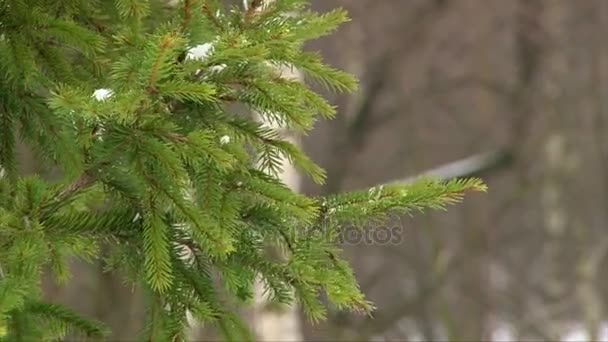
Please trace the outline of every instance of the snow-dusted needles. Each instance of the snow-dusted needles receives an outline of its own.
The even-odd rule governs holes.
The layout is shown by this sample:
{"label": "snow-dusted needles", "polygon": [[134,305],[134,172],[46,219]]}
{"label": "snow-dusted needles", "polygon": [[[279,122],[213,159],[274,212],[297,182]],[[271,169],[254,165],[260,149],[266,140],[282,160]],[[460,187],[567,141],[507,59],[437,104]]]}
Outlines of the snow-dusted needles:
{"label": "snow-dusted needles", "polygon": [[209,71],[212,72],[220,72],[226,68],[226,64],[218,64],[220,65],[215,65],[211,67],[210,67]]}
{"label": "snow-dusted needles", "polygon": [[113,95],[113,91],[111,89],[101,88],[100,89],[96,89],[93,94],[92,97],[96,98],[96,100],[101,101],[103,101],[107,99]]}
{"label": "snow-dusted needles", "polygon": [[[213,52],[214,48],[213,43],[203,43],[205,44],[200,44],[190,48],[187,53],[186,60],[191,60],[202,61],[209,57],[209,55]],[[212,73],[216,73],[220,72],[226,68],[226,64],[220,64],[209,67],[208,72]],[[198,75],[202,70],[198,69],[195,74]]]}
{"label": "snow-dusted needles", "polygon": [[203,60],[207,58],[211,53],[213,50],[213,45],[210,43],[203,43],[205,44],[200,44],[193,47],[189,49],[187,54],[186,56],[186,60]]}
{"label": "snow-dusted needles", "polygon": [[227,135],[225,135],[220,138],[220,144],[223,145],[228,144],[230,141],[231,140],[229,136]]}

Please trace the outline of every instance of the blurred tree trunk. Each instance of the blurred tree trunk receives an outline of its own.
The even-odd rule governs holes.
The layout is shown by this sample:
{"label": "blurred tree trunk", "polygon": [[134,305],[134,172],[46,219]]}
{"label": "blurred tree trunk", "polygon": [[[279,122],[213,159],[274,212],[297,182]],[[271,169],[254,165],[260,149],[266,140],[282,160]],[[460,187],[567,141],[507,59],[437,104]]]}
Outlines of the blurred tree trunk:
{"label": "blurred tree trunk", "polygon": [[[608,102],[606,82],[608,78],[608,48],[605,42],[605,33],[608,28],[608,2],[600,1],[594,9],[597,13],[596,28],[592,34],[591,40],[594,44],[591,55],[591,92],[595,109],[591,120],[593,124],[591,133],[594,138],[594,144],[600,161],[599,165],[603,175],[602,180],[604,192],[602,198],[605,205],[608,194],[608,146],[606,137],[608,109]],[[599,334],[606,312],[601,294],[600,285],[602,281],[600,277],[602,263],[608,252],[608,239],[604,237],[601,241],[595,241],[589,233],[585,240],[592,246],[587,253],[582,254],[578,267],[578,272],[581,284],[579,291],[580,300],[584,315],[585,324],[589,340],[599,340]],[[604,210],[602,217],[603,222],[608,221],[608,211]]]}

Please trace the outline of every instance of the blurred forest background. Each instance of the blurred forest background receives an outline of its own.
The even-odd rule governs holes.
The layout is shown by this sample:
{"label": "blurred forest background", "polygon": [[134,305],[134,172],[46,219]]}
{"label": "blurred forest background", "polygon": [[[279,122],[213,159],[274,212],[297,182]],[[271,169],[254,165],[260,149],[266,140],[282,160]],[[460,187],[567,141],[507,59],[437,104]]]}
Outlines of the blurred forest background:
{"label": "blurred forest background", "polygon": [[[405,179],[457,161],[481,155],[492,156],[490,164],[473,171],[489,185],[488,194],[469,196],[463,203],[446,211],[393,219],[392,226],[400,228],[401,240],[397,243],[372,243],[344,244],[345,254],[354,267],[363,290],[378,307],[373,319],[331,310],[328,321],[313,325],[300,318],[300,328],[303,340],[384,341],[407,341],[608,340],[608,264],[606,260],[608,248],[608,0],[313,0],[314,8],[321,11],[344,6],[353,19],[332,36],[309,45],[309,50],[319,50],[328,63],[357,75],[361,82],[360,92],[340,97],[325,93],[340,110],[336,120],[319,123],[314,133],[300,140],[308,154],[328,171],[328,183],[322,188],[305,181],[299,190],[309,194],[328,194]],[[142,316],[139,298],[122,285],[119,275],[104,273],[102,264],[92,266],[74,262],[77,274],[66,289],[47,281],[47,296],[112,324],[116,340],[132,339]],[[36,171],[36,161],[30,160],[30,171]],[[116,303],[126,304],[118,311]]]}

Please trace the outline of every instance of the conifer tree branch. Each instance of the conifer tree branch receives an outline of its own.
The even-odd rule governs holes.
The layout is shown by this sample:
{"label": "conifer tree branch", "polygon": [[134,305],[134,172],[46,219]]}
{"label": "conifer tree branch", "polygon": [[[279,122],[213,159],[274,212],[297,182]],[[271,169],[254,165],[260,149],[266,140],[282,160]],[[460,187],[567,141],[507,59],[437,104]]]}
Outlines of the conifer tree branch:
{"label": "conifer tree branch", "polygon": [[217,29],[222,30],[223,28],[222,24],[220,23],[214,14],[209,6],[208,2],[205,0],[202,5],[202,10],[207,19],[214,25]]}
{"label": "conifer tree branch", "polygon": [[26,309],[28,313],[37,315],[43,317],[48,320],[55,321],[59,321],[67,325],[71,330],[73,329],[83,333],[88,337],[97,338],[102,338],[108,334],[106,327],[99,323],[87,320],[83,318],[75,312],[63,306],[33,301],[27,304]]}
{"label": "conifer tree branch", "polygon": [[[99,335],[100,329],[69,310],[51,305],[26,306],[40,297],[38,273],[19,270],[39,270],[49,262],[58,275],[65,275],[67,255],[102,258],[92,245],[109,239],[115,242],[110,267],[124,269],[129,277],[152,291],[151,330],[146,331],[150,340],[181,338],[188,310],[199,319],[216,322],[229,339],[246,336],[228,305],[234,299],[240,303],[250,298],[256,274],[261,274],[272,297],[283,304],[298,300],[312,321],[325,318],[326,311],[318,297],[321,290],[337,308],[371,311],[350,269],[330,240],[292,237],[293,231],[313,229],[327,220],[332,239],[345,222],[381,220],[391,213],[436,208],[459,201],[465,190],[485,190],[480,181],[418,182],[313,199],[293,191],[278,176],[286,161],[306,172],[315,182],[323,183],[326,173],[282,133],[281,129],[309,132],[318,118],[331,119],[337,111],[319,94],[303,84],[279,78],[275,66],[291,66],[302,71],[316,83],[336,91],[354,91],[357,82],[352,76],[324,64],[319,54],[303,52],[304,43],[330,33],[349,18],[340,9],[323,15],[301,9],[309,5],[306,0],[247,0],[245,12],[227,12],[219,0],[183,0],[183,7],[168,11],[154,11],[161,4],[146,0],[119,0],[107,3],[82,1],[59,16],[52,2],[39,2],[35,11],[24,10],[26,1],[18,0],[23,6],[5,6],[0,22],[20,20],[24,32],[4,32],[0,41],[0,69],[7,77],[0,82],[1,90],[15,93],[0,95],[0,163],[8,174],[14,168],[13,147],[18,126],[40,155],[65,171],[65,181],[59,186],[35,177],[0,177],[0,234],[3,238],[0,256],[0,296],[0,316],[8,322],[9,337],[61,339],[68,330]],[[232,114],[233,103],[259,111],[265,122]],[[277,262],[266,249],[268,242],[288,247],[289,255]],[[60,327],[35,326],[28,321],[32,313]],[[216,279],[232,297],[223,302],[215,290]],[[25,40],[32,35],[38,43],[53,42],[45,51]],[[35,90],[39,98],[19,96],[20,89]],[[103,213],[95,211],[93,203],[104,203]],[[93,83],[102,88],[90,93]],[[108,185],[92,191],[96,184]],[[210,272],[219,271],[219,280]]]}
{"label": "conifer tree branch", "polygon": [[164,61],[167,57],[167,56],[174,47],[175,43],[176,35],[172,34],[167,34],[162,37],[158,47],[159,50],[154,60],[149,74],[148,81],[148,85],[147,89],[151,94],[156,95],[157,91],[156,89],[157,83],[160,76],[160,70],[164,65]]}

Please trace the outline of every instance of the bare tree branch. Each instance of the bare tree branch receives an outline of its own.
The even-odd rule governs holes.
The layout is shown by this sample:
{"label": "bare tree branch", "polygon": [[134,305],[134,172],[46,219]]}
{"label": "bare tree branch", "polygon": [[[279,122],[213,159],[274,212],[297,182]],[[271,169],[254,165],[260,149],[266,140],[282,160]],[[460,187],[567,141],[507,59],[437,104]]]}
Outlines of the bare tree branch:
{"label": "bare tree branch", "polygon": [[410,177],[391,182],[392,183],[410,183],[422,177],[429,177],[438,178],[441,180],[448,180],[456,178],[480,176],[483,173],[499,168],[505,167],[511,163],[512,159],[511,153],[506,150],[498,150],[491,152],[478,154],[425,171],[415,176]]}

